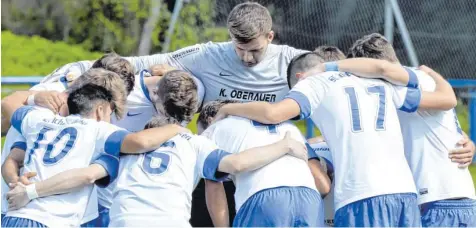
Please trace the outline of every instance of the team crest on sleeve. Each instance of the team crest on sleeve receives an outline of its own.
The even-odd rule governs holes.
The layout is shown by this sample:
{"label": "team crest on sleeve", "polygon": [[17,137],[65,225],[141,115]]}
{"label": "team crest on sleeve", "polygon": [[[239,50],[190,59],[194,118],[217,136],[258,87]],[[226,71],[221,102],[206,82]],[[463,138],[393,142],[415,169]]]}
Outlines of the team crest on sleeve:
{"label": "team crest on sleeve", "polygon": [[180,50],[172,55],[172,58],[175,59],[180,59],[188,55],[199,52],[200,51],[200,47],[198,46],[192,46],[194,47],[185,48]]}

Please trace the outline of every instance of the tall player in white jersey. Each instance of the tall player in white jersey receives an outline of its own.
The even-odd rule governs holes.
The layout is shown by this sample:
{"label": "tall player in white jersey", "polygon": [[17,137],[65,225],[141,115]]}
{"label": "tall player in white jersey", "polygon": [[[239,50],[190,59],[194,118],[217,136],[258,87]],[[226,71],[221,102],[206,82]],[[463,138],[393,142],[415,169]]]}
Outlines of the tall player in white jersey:
{"label": "tall player in white jersey", "polygon": [[[124,86],[115,88],[114,92],[108,91],[104,88],[93,84],[87,84],[71,93],[68,98],[68,107],[70,115],[66,117],[57,116],[49,110],[27,106],[19,108],[12,116],[12,125],[25,137],[26,145],[26,150],[16,150],[11,153],[2,166],[2,174],[7,181],[18,176],[19,168],[22,164],[25,171],[38,171],[38,176],[34,178],[38,183],[25,186],[20,183],[6,196],[9,202],[9,211],[2,222],[2,226],[11,227],[39,226],[37,227],[79,226],[93,192],[93,188],[90,184],[95,182],[99,185],[107,185],[117,177],[119,153],[138,153],[145,152],[160,145],[173,135],[181,131],[179,127],[171,125],[162,129],[153,129],[139,133],[131,134],[124,130],[108,123],[112,113],[117,109],[114,105],[118,90],[125,90]],[[56,181],[51,179],[67,170],[87,168],[97,171],[91,175],[76,172],[77,180],[69,179],[60,179]],[[74,191],[58,191],[56,190],[70,184],[75,181],[90,185],[79,188],[75,187],[65,188]],[[38,196],[50,196],[43,198]]]}
{"label": "tall player in white jersey", "polygon": [[[418,226],[420,222],[415,189],[410,170],[405,160],[403,142],[396,109],[408,112],[416,111],[421,100],[423,104],[438,104],[433,93],[421,93],[418,89],[403,87],[395,87],[381,80],[361,79],[351,74],[338,72],[335,65],[325,65],[335,71],[303,77],[303,73],[320,63],[322,59],[314,53],[306,53],[295,58],[288,69],[288,81],[291,87],[297,84],[283,101],[273,104],[262,102],[253,102],[245,104],[229,104],[224,107],[220,116],[233,115],[243,116],[266,123],[276,123],[298,116],[302,118],[311,117],[323,134],[331,150],[335,167],[335,226]],[[388,208],[388,213],[381,213]],[[365,204],[373,204],[366,208]]]}
{"label": "tall player in white jersey", "polygon": [[[227,156],[231,153],[220,150],[214,143],[202,136],[187,134],[179,134],[171,139],[156,150],[140,156],[128,156],[121,158],[117,185],[114,190],[114,198],[110,213],[111,217],[110,226],[116,227],[129,226],[190,226],[189,222],[191,209],[191,200],[192,192],[201,177],[216,178],[220,175],[219,171],[234,173],[251,169],[256,169],[282,156],[290,150],[285,142],[292,139],[287,139],[273,146],[258,148],[244,152],[239,156]],[[173,71],[167,73],[160,82],[158,88],[158,98],[164,104],[157,104],[168,118],[153,119],[145,128],[159,126],[169,122],[178,123],[185,121],[189,122],[198,108],[197,103],[197,90],[192,78],[188,73],[181,71]],[[307,152],[302,142],[298,149],[305,159]],[[299,145],[299,141],[292,144]],[[262,159],[255,159],[256,155]]]}
{"label": "tall player in white jersey", "polygon": [[[413,114],[399,113],[400,122],[404,139],[406,156],[414,177],[418,192],[418,200],[422,213],[422,226],[476,226],[476,201],[475,191],[471,175],[466,167],[471,161],[474,154],[474,143],[470,142],[464,147],[471,148],[466,154],[461,154],[466,160],[458,161],[461,165],[456,164],[450,159],[459,158],[459,153],[455,157],[447,152],[461,146],[457,144],[463,137],[464,133],[461,129],[455,112],[453,108],[456,103],[456,98],[454,94],[451,96],[441,96],[440,103],[449,103],[448,107],[442,111],[422,109]],[[352,59],[336,62],[341,70],[368,77],[382,77],[387,80],[396,83],[404,83],[409,80],[404,68],[400,66],[392,46],[381,34],[371,34],[357,41],[351,51],[352,55],[374,58],[383,60],[363,59]],[[420,68],[424,70],[429,74],[419,71],[414,71],[415,86],[423,91],[433,91],[444,79],[434,71],[424,66]],[[372,51],[368,48],[359,48],[363,46],[374,47],[379,51]],[[451,86],[446,82],[447,91],[453,92]]]}
{"label": "tall player in white jersey", "polygon": [[[327,186],[326,194],[330,183],[320,168],[316,167],[318,173],[313,176],[306,161],[300,160],[289,156],[285,156],[259,169],[251,172],[236,174],[231,177],[236,186],[235,198],[237,213],[232,225],[237,227],[260,226],[278,226],[282,227],[303,226],[319,227],[324,225],[322,202],[321,197],[315,186]],[[209,138],[226,151],[242,151],[246,149],[273,143],[282,138],[285,132],[290,132],[294,139],[304,143],[305,141],[299,130],[291,123],[287,122],[275,125],[266,125],[240,117],[230,117],[209,126],[208,120],[213,118],[215,113],[206,110],[213,109],[218,110],[224,103],[211,102],[203,108],[198,121],[199,131],[206,130],[201,134]],[[219,201],[218,197],[206,199],[208,200]]]}

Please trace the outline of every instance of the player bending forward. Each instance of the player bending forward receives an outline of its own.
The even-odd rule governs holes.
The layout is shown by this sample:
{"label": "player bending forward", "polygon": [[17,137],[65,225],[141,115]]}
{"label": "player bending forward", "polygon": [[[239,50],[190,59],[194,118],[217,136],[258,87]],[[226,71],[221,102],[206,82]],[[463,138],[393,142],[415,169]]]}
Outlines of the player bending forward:
{"label": "player bending forward", "polygon": [[[236,187],[235,198],[237,213],[232,225],[238,227],[261,226],[278,226],[282,227],[303,226],[320,227],[324,225],[322,201],[318,189],[324,194],[329,193],[330,181],[317,164],[312,169],[312,174],[307,162],[290,156],[284,156],[255,171],[236,174],[230,173]],[[275,125],[265,125],[258,122],[240,117],[230,117],[209,126],[216,113],[224,103],[220,102],[211,102],[203,108],[198,121],[199,131],[206,129],[202,134],[216,143],[219,147],[229,151],[239,152],[243,150],[276,142],[283,137],[286,132],[290,132],[294,139],[304,143],[304,138],[298,129],[292,123],[288,122]],[[220,210],[227,210],[224,194],[213,197],[207,197],[207,201],[214,201],[215,207],[222,206]],[[259,155],[253,159],[260,159]]]}
{"label": "player bending forward", "polygon": [[157,147],[171,137],[179,132],[187,130],[175,125],[170,125],[141,132],[129,134],[125,131],[108,123],[115,107],[112,94],[119,91],[108,91],[101,86],[87,84],[69,94],[68,100],[69,116],[61,117],[48,110],[26,106],[19,109],[12,115],[12,125],[25,137],[23,145],[14,149],[2,166],[2,174],[7,181],[18,177],[19,167],[23,166],[24,172],[34,171],[39,174],[33,179],[36,183],[25,186],[19,182],[7,195],[9,210],[1,225],[5,227],[56,227],[79,226],[93,191],[93,182],[100,186],[105,186],[114,180],[117,176],[119,153],[141,153]]}

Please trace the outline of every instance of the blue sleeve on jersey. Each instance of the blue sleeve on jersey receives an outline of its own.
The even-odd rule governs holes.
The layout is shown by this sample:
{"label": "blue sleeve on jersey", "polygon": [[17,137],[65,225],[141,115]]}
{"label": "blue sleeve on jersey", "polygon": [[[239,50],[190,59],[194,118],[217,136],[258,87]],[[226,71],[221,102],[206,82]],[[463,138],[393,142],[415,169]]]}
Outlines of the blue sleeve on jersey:
{"label": "blue sleeve on jersey", "polygon": [[413,88],[409,87],[407,90],[407,92],[404,103],[403,104],[401,108],[400,106],[400,110],[406,112],[411,113],[416,111],[417,110],[420,103],[421,97],[421,91],[417,88]]}
{"label": "blue sleeve on jersey", "polygon": [[119,165],[119,160],[118,156],[112,156],[111,154],[103,153],[92,163],[94,164],[98,164],[104,167],[104,168],[108,174],[107,176],[98,180],[96,180],[95,184],[100,187],[102,188],[106,187],[111,183],[117,178]]}
{"label": "blue sleeve on jersey", "polygon": [[26,149],[26,142],[22,141],[18,141],[16,142],[11,146],[10,150],[14,150],[12,149],[17,148],[25,151]]}
{"label": "blue sleeve on jersey", "polygon": [[104,149],[106,153],[111,155],[115,157],[119,157],[120,151],[122,145],[123,139],[124,141],[125,136],[129,134],[129,132],[124,130],[118,130],[111,134],[107,139],[105,143]]}
{"label": "blue sleeve on jersey", "polygon": [[33,110],[33,106],[23,106],[15,111],[11,119],[11,125],[21,134],[22,134],[22,130],[21,128],[23,119],[24,119],[29,112]]}
{"label": "blue sleeve on jersey", "polygon": [[308,160],[315,159],[320,160],[320,157],[316,154],[314,150],[309,144],[310,143],[305,143],[308,153]]}
{"label": "blue sleeve on jersey", "polygon": [[226,156],[230,155],[231,153],[222,150],[216,149],[209,154],[205,160],[203,167],[203,172],[204,178],[215,181],[220,182],[224,181],[228,178],[228,174],[223,172],[218,171],[218,168],[221,160]]}
{"label": "blue sleeve on jersey", "polygon": [[407,86],[408,87],[414,88],[418,88],[419,83],[418,78],[416,74],[413,70],[406,67],[404,67],[407,72],[408,72],[409,76],[409,80]]}
{"label": "blue sleeve on jersey", "polygon": [[299,119],[303,119],[308,118],[311,114],[311,105],[308,99],[303,93],[296,91],[292,91],[288,93],[288,94],[285,98],[293,99],[293,100],[297,102],[300,107],[300,114]]}

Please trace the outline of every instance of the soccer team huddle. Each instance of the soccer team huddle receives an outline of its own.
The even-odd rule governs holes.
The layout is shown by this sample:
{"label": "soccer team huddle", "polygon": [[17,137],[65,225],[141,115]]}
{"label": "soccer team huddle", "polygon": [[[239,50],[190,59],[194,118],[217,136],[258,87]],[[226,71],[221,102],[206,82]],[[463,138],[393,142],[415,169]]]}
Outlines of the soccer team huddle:
{"label": "soccer team huddle", "polygon": [[[313,51],[301,50],[285,45],[271,44],[274,37],[270,12],[256,2],[236,5],[229,15],[227,24],[232,41],[228,42],[199,44],[170,53],[136,57],[122,57],[112,52],[94,61],[81,61],[61,66],[28,91],[15,92],[2,100],[2,134],[7,133],[2,153],[2,227],[150,227],[190,227],[192,193],[201,179],[205,179],[206,206],[214,226],[258,227],[273,226],[285,227],[362,226],[397,227],[440,226],[476,226],[476,197],[473,182],[468,169],[474,155],[475,145],[462,130],[454,110],[457,100],[451,85],[437,72],[428,67],[410,68],[401,65],[391,44],[380,33],[367,35],[356,41],[345,56],[337,47],[319,46]],[[323,137],[306,139],[291,121],[309,118],[321,132]],[[230,212],[223,183],[231,181],[237,186],[234,195],[236,215],[230,225]],[[197,134],[191,133],[186,127],[197,112]]]}

